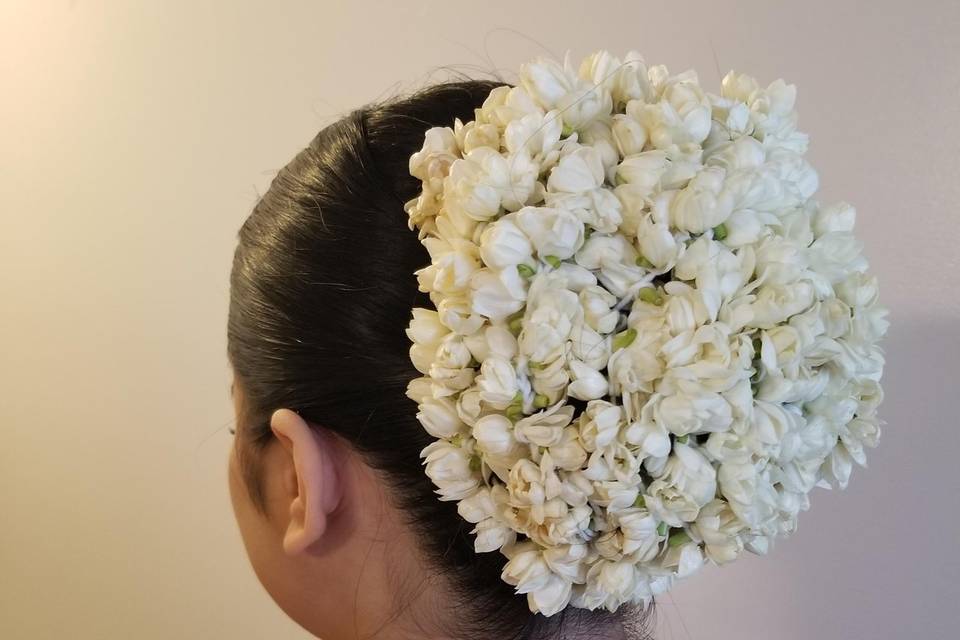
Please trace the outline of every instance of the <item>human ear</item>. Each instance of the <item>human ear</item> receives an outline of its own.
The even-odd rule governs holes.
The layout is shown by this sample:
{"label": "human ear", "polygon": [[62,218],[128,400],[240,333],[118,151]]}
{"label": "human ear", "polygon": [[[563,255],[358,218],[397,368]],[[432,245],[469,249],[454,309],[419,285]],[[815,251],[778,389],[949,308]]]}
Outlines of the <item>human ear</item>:
{"label": "human ear", "polygon": [[279,409],[271,415],[270,428],[292,460],[292,475],[285,489],[285,500],[289,498],[289,521],[283,539],[283,549],[290,556],[302,553],[321,539],[327,531],[330,516],[340,502],[342,481],[336,465],[335,443],[329,435],[320,433],[311,428],[301,416],[288,409]]}

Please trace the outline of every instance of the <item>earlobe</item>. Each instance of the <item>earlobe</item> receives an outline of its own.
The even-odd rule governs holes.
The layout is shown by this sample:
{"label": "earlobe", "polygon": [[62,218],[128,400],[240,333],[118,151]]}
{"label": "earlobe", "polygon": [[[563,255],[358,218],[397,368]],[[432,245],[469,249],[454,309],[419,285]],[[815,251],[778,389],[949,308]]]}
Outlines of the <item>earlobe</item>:
{"label": "earlobe", "polygon": [[341,479],[338,474],[331,440],[313,429],[296,413],[288,409],[278,409],[271,417],[271,429],[291,458],[296,482],[289,495],[289,520],[283,539],[284,550],[289,556],[302,553],[322,539],[329,526],[329,517],[339,504],[341,492]]}

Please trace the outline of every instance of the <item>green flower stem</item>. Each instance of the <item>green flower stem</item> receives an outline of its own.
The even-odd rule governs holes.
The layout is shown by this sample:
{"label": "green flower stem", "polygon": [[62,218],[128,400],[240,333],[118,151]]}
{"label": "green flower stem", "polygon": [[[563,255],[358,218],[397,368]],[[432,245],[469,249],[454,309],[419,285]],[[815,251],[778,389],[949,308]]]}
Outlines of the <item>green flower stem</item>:
{"label": "green flower stem", "polygon": [[522,402],[523,398],[522,394],[519,390],[515,395],[505,411],[506,416],[512,421],[515,421],[523,416]]}
{"label": "green flower stem", "polygon": [[634,328],[630,328],[625,331],[615,336],[612,342],[612,351],[616,351],[620,349],[628,347],[637,337],[637,330]]}
{"label": "green flower stem", "polygon": [[654,265],[646,258],[641,255],[637,257],[635,262],[637,266],[640,266],[647,269],[653,269]]}
{"label": "green flower stem", "polygon": [[516,267],[520,275],[525,278],[530,278],[535,274],[535,270],[528,265],[524,264],[520,264]]}
{"label": "green flower stem", "polygon": [[657,289],[650,287],[646,287],[639,290],[638,296],[641,301],[658,306],[663,303],[663,297]]}
{"label": "green flower stem", "polygon": [[668,545],[672,547],[677,547],[691,541],[689,534],[684,529],[673,529],[668,541]]}

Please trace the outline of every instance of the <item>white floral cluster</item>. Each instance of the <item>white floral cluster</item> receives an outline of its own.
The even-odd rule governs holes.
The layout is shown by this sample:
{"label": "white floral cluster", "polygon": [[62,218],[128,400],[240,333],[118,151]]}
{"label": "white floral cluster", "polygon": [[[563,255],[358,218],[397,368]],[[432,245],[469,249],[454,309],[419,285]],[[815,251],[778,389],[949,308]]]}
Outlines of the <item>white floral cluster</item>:
{"label": "white floral cluster", "polygon": [[844,202],[823,206],[811,198],[818,186],[817,174],[804,158],[808,137],[796,129],[795,87],[778,80],[765,87],[733,71],[724,78],[719,96],[703,91],[693,70],[673,75],[631,51],[623,60],[600,50],[573,67],[568,51],[562,64],[542,57],[521,67],[518,84],[492,90],[471,121],[427,130],[423,147],[410,158],[410,173],[422,181],[422,192],[404,207],[432,262],[415,273],[436,309],[413,308],[410,357],[422,376],[411,381],[406,394],[418,404],[418,420],[436,440],[424,449],[425,469],[442,500],[457,501],[461,517],[473,524],[477,552],[501,551],[508,559],[501,577],[527,597],[531,611],[552,615],[567,606],[615,609],[625,602],[644,603],[709,562],[729,563],[744,550],[765,554],[774,538],[792,532],[814,486],[846,487],[853,463],[865,465],[864,449],[878,443],[883,351],[877,344],[887,329],[886,310],[877,304],[877,286],[853,232],[855,209]]}

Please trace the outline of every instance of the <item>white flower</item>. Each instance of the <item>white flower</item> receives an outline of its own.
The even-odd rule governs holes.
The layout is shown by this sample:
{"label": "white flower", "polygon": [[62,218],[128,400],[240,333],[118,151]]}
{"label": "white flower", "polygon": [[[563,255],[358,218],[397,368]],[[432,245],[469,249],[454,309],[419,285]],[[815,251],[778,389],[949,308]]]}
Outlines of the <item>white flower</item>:
{"label": "white flower", "polygon": [[542,364],[558,357],[574,326],[579,322],[583,312],[577,295],[571,291],[562,288],[542,290],[538,288],[533,291],[527,307],[527,312],[519,338],[520,351],[535,363]]}
{"label": "white flower", "polygon": [[757,291],[755,299],[749,306],[750,318],[746,326],[758,328],[771,328],[808,308],[814,303],[815,293],[811,284],[802,281],[789,285],[763,285]]}
{"label": "white flower", "polygon": [[584,58],[580,65],[578,75],[592,84],[602,86],[612,94],[615,100],[621,103],[630,98],[625,93],[636,89],[638,83],[636,77],[638,69],[646,70],[641,57],[633,51],[635,57],[631,59],[632,67],[624,64],[616,57],[605,51],[597,51]]}
{"label": "white flower", "polygon": [[479,553],[494,551],[514,542],[517,535],[512,529],[495,518],[491,517],[478,522],[472,531],[476,535],[475,542],[475,550]]}
{"label": "white flower", "polygon": [[654,221],[651,216],[645,216],[640,222],[637,232],[639,250],[644,259],[657,269],[662,270],[670,268],[676,260],[680,252],[680,246],[667,224]]}
{"label": "white flower", "polygon": [[638,420],[629,425],[625,432],[625,440],[629,443],[639,446],[648,456],[663,458],[669,454],[671,447],[669,435],[665,425],[653,418],[662,397],[658,394],[654,394],[643,406]]}
{"label": "white flower", "polygon": [[848,203],[840,201],[817,209],[812,222],[813,230],[818,237],[831,232],[852,232],[854,228],[856,216],[856,211],[854,207]]}
{"label": "white flower", "polygon": [[458,145],[464,154],[468,154],[474,149],[480,147],[488,147],[499,152],[500,144],[500,132],[496,124],[490,123],[481,123],[474,121],[462,126],[455,130]]}
{"label": "white flower", "polygon": [[678,436],[711,432],[723,431],[729,428],[733,420],[730,404],[718,393],[707,392],[693,396],[680,391],[660,399],[655,411],[656,421],[672,433]]}
{"label": "white flower", "polygon": [[542,557],[553,572],[575,582],[583,582],[586,578],[586,569],[585,562],[590,551],[588,545],[581,543],[572,543],[553,546],[543,550]]}
{"label": "white flower", "polygon": [[562,485],[549,453],[544,453],[539,464],[527,459],[520,459],[511,467],[507,484],[510,506],[529,512],[530,524],[543,525],[548,518],[560,518],[567,514],[567,505],[560,497]]}
{"label": "white flower", "polygon": [[438,440],[424,448],[420,455],[424,460],[425,469],[426,473],[437,487],[437,492],[442,500],[458,500],[468,497],[477,489],[480,481],[479,473],[473,470],[477,464],[472,462],[473,457],[469,452],[462,448],[442,440]]}
{"label": "white flower", "polygon": [[[600,157],[604,173],[604,179],[610,183],[614,180],[616,167],[620,161],[620,157],[609,121],[605,119],[599,119],[592,122],[577,133],[579,142],[595,150]],[[607,189],[601,187],[592,191],[612,195]]]}
{"label": "white flower", "polygon": [[612,333],[620,316],[616,310],[611,308],[617,303],[617,298],[603,287],[592,285],[580,291],[579,298],[584,310],[584,320],[589,327],[600,334],[607,334]]}
{"label": "white flower", "polygon": [[758,279],[768,284],[778,284],[787,285],[792,284],[809,273],[808,251],[800,244],[781,236],[768,236],[754,246],[755,261],[755,269]]}
{"label": "white flower", "polygon": [[737,517],[751,528],[756,529],[773,516],[773,506],[769,498],[772,488],[758,472],[755,466],[749,463],[723,463],[718,468],[717,473],[718,485],[724,497]]}
{"label": "white flower", "polygon": [[621,561],[615,561],[600,559],[593,564],[587,574],[587,582],[585,590],[582,596],[582,605],[587,608],[592,609],[602,606],[611,611],[615,610],[623,603],[630,599],[637,587],[637,570],[631,562],[625,560]]}
{"label": "white flower", "polygon": [[612,106],[610,92],[603,87],[594,87],[592,83],[579,77],[572,67],[568,51],[562,66],[554,60],[538,57],[535,61],[521,65],[519,75],[519,82],[536,101],[546,110],[557,109],[562,112],[565,126],[573,130],[583,128],[596,118],[610,113]]}
{"label": "white flower", "polygon": [[493,407],[499,409],[506,409],[513,401],[520,389],[516,370],[510,362],[496,357],[487,358],[481,365],[480,374],[474,379],[481,392],[481,399]]}
{"label": "white flower", "polygon": [[509,584],[516,586],[517,594],[527,594],[530,610],[548,616],[552,615],[563,609],[570,600],[572,581],[551,571],[543,556],[543,552],[536,549],[533,544],[525,543],[510,551],[509,560],[504,567],[501,578]]}
{"label": "white flower", "polygon": [[618,195],[625,191],[632,197],[649,198],[661,188],[661,179],[668,169],[669,160],[665,151],[653,150],[627,155],[617,167],[616,175],[620,186],[617,191]]}
{"label": "white flower", "polygon": [[696,520],[691,524],[690,529],[696,539],[705,543],[705,555],[718,565],[733,561],[743,549],[743,543],[738,534],[744,527],[726,502],[720,499],[714,499],[701,509]]}
{"label": "white flower", "polygon": [[[546,405],[551,405],[561,400],[570,380],[565,358],[562,353],[558,353],[556,357],[546,363],[535,363],[540,365],[530,370],[535,364],[532,360],[527,363],[531,386],[534,394],[546,397]],[[539,403],[544,404],[542,397]]]}
{"label": "white flower", "polygon": [[580,432],[580,440],[588,451],[605,448],[615,440],[623,423],[623,408],[602,400],[591,400],[587,405],[586,410],[581,414],[579,426]]}
{"label": "white flower", "polygon": [[567,425],[562,431],[559,440],[549,447],[551,457],[559,470],[574,471],[581,469],[587,458],[587,453],[579,439],[579,431],[577,427]]}
{"label": "white flower", "polygon": [[642,121],[649,133],[650,140],[654,147],[664,149],[674,144],[703,142],[709,133],[712,110],[709,102],[699,86],[695,72],[688,72],[669,79],[662,89],[662,99],[654,104],[644,105]]}
{"label": "white flower", "polygon": [[648,135],[644,126],[637,118],[632,115],[629,110],[624,114],[613,114],[612,133],[619,153],[622,157],[626,157],[641,153],[648,139]]}
{"label": "white flower", "polygon": [[616,231],[622,222],[622,207],[621,202],[613,192],[605,188],[597,188],[581,193],[547,192],[544,199],[544,205],[551,208],[569,211],[579,220],[594,230],[604,233],[612,233]]}
{"label": "white flower", "polygon": [[684,523],[695,520],[700,508],[714,498],[717,484],[716,473],[709,460],[693,446],[674,442],[672,454],[666,464],[663,476],[653,481],[646,491],[646,503],[651,513],[671,526],[680,528]]}
{"label": "white flower", "polygon": [[693,280],[702,295],[711,317],[716,318],[720,305],[742,289],[756,269],[756,257],[752,249],[733,253],[722,243],[703,235],[685,247],[686,249],[677,261],[674,273],[677,278],[687,281]]}
{"label": "white flower", "polygon": [[528,601],[531,611],[541,613],[547,617],[560,611],[568,604],[571,594],[572,582],[555,574],[551,574],[543,586],[528,593]]}
{"label": "white flower", "polygon": [[418,421],[422,424],[426,431],[435,437],[448,439],[465,431],[466,426],[458,416],[455,403],[447,397],[437,399],[430,399],[419,405],[417,416]]}
{"label": "white flower", "polygon": [[569,405],[557,404],[519,420],[514,427],[517,439],[522,442],[528,442],[538,446],[551,447],[560,443],[563,437],[564,429],[571,421],[574,411],[573,407]]}
{"label": "white flower", "polygon": [[[624,104],[633,99],[643,99],[648,101],[653,99],[653,90],[649,83],[647,66],[643,57],[639,52],[631,50],[626,55],[623,60],[616,65],[616,69],[611,90],[614,100],[619,104]],[[608,73],[603,77],[609,77]]]}
{"label": "white flower", "polygon": [[509,419],[500,414],[490,414],[479,418],[473,426],[472,435],[476,440],[478,449],[485,453],[494,456],[503,457],[522,454],[522,449],[514,436],[513,425]]}
{"label": "white flower", "polygon": [[666,568],[671,568],[675,570],[678,578],[684,578],[694,574],[704,565],[704,555],[697,543],[693,542],[687,542],[683,544],[669,546],[667,551],[662,560],[662,565]]}
{"label": "white flower", "polygon": [[749,169],[757,169],[762,166],[767,156],[767,152],[762,143],[749,136],[741,136],[714,146],[708,151],[704,151],[704,165],[721,167],[729,173]]}
{"label": "white flower", "polygon": [[528,206],[516,213],[516,224],[527,235],[540,258],[550,256],[563,260],[571,257],[584,243],[584,225],[572,212],[562,209]]}
{"label": "white flower", "polygon": [[405,332],[408,337],[413,343],[410,348],[411,361],[421,373],[427,373],[436,355],[437,349],[442,339],[449,333],[449,329],[442,324],[438,312],[422,308],[413,308],[411,320]]}
{"label": "white flower", "polygon": [[485,327],[463,338],[463,342],[469,349],[474,359],[478,362],[482,362],[490,357],[495,356],[505,360],[512,360],[518,354],[518,345],[516,337],[503,325],[486,325]]}
{"label": "white flower", "polygon": [[693,331],[706,324],[712,319],[711,310],[707,305],[704,292],[681,281],[674,280],[666,283],[663,290],[667,295],[662,305],[664,324],[670,335],[666,337],[683,335]]}
{"label": "white flower", "polygon": [[685,331],[667,341],[660,349],[667,368],[659,392],[670,395],[681,389],[688,394],[701,394],[705,392],[723,392],[731,389],[741,380],[750,376],[750,358],[754,355],[750,343],[742,337],[731,339],[729,329],[723,322],[716,322]]}
{"label": "white flower", "polygon": [[844,302],[853,307],[858,309],[872,306],[877,299],[878,291],[876,276],[860,272],[854,272],[849,274],[842,280],[836,283],[834,287],[837,296]]}
{"label": "white flower", "polygon": [[632,555],[638,562],[650,562],[660,550],[660,546],[663,539],[658,532],[658,521],[646,509],[632,508],[621,511],[616,514],[616,520],[623,537],[622,550],[625,555]]}
{"label": "white flower", "polygon": [[478,122],[487,122],[495,124],[500,131],[504,131],[510,122],[520,119],[529,114],[542,114],[544,111],[526,91],[522,86],[500,86],[493,89],[476,116]]}
{"label": "white flower", "polygon": [[448,210],[460,213],[471,219],[482,221],[492,218],[500,211],[501,201],[501,188],[509,183],[509,171],[505,157],[489,147],[479,147],[474,149],[465,157],[454,162],[444,184],[445,202]]}
{"label": "white flower", "polygon": [[547,184],[547,192],[557,192],[578,194],[591,191],[602,185],[604,180],[604,169],[600,153],[593,147],[584,145],[575,147],[573,151],[562,157],[558,165],[552,169]]}
{"label": "white flower", "polygon": [[577,321],[571,332],[570,343],[572,355],[578,360],[592,369],[599,371],[607,366],[610,354],[611,341],[609,336],[604,336],[594,330],[587,324],[582,316],[578,316]]}
{"label": "white flower", "polygon": [[504,550],[509,560],[505,565],[502,574],[503,579],[509,584],[516,586],[518,593],[528,593],[546,585],[550,577],[551,571],[534,543],[526,542]]}
{"label": "white flower", "polygon": [[577,264],[584,268],[592,270],[600,270],[611,265],[635,263],[638,255],[635,248],[631,245],[627,239],[620,235],[610,235],[595,233],[586,241],[576,255],[575,260]]}
{"label": "white flower", "polygon": [[461,156],[453,131],[450,127],[432,127],[425,132],[423,147],[420,150],[411,155],[409,162],[409,173],[418,178],[428,185],[433,190],[437,190],[441,187],[442,180],[448,173],[453,162]]}
{"label": "white flower", "polygon": [[648,276],[648,271],[637,265],[638,251],[626,237],[619,235],[609,236],[595,232],[583,245],[574,258],[577,264],[586,269],[599,270],[597,277],[599,282],[616,297],[625,296],[629,290],[643,281]]}
{"label": "white flower", "polygon": [[506,545],[512,544],[516,539],[516,532],[495,517],[497,505],[490,489],[481,487],[473,494],[459,501],[458,506],[458,513],[466,520],[476,525],[472,532],[476,535],[475,542],[475,548],[478,553],[482,553],[496,550]]}
{"label": "white flower", "polygon": [[407,386],[405,393],[408,397],[419,405],[433,397],[432,392],[432,379],[428,376],[420,376],[410,380]]}
{"label": "white flower", "polygon": [[499,270],[484,268],[478,270],[470,279],[472,311],[493,320],[500,320],[514,313],[523,307],[526,296],[526,284],[515,267],[509,267]]}
{"label": "white flower", "polygon": [[505,130],[503,138],[505,148],[514,155],[525,151],[536,165],[551,164],[556,160],[552,157],[559,152],[559,144],[563,123],[560,112],[556,110],[552,110],[545,113],[539,111],[528,113],[508,123]]}
{"label": "white flower", "polygon": [[592,400],[604,396],[609,390],[608,380],[596,369],[575,358],[569,361],[571,375],[573,380],[568,388],[569,396],[582,400]]}
{"label": "white flower", "polygon": [[807,250],[808,259],[812,269],[832,284],[840,281],[847,277],[850,272],[866,270],[867,264],[865,258],[861,255],[862,243],[849,232],[841,231],[831,231],[817,238]]}
{"label": "white flower", "polygon": [[453,333],[449,333],[440,341],[435,354],[434,364],[446,368],[463,368],[469,365],[472,355],[464,340],[463,336]]}
{"label": "white flower", "polygon": [[707,230],[718,226],[727,220],[733,210],[734,201],[731,193],[724,189],[725,170],[719,167],[710,166],[698,173],[673,199],[670,207],[671,223],[676,229],[693,233],[702,233]]}
{"label": "white flower", "polygon": [[437,313],[440,322],[451,331],[466,336],[473,334],[483,326],[485,319],[472,311],[469,299],[464,295],[445,296],[437,305]]}
{"label": "white flower", "polygon": [[466,288],[470,279],[480,266],[478,247],[470,241],[456,238],[450,241],[440,238],[426,238],[423,242],[430,252],[433,263],[415,272],[422,292],[439,292],[450,295],[458,294]]}
{"label": "white flower", "polygon": [[484,408],[481,402],[481,392],[475,385],[462,391],[456,396],[456,407],[458,415],[465,424],[472,427],[484,412]]}
{"label": "white flower", "polygon": [[637,335],[627,347],[617,350],[611,355],[608,364],[609,378],[612,392],[619,395],[624,393],[641,391],[652,394],[656,382],[662,377],[664,370],[664,363],[658,352],[667,337],[661,329],[648,330],[642,326],[626,329],[627,334],[633,328]]}
{"label": "white flower", "polygon": [[760,447],[749,438],[738,433],[728,431],[726,432],[715,432],[711,433],[702,447],[704,454],[713,462],[743,464],[749,462],[752,455]]}
{"label": "white flower", "polygon": [[532,255],[533,248],[528,238],[515,223],[515,214],[510,214],[497,220],[485,228],[481,235],[480,242],[480,256],[486,266],[498,269],[522,264],[533,265]]}
{"label": "white flower", "polygon": [[489,489],[485,488],[480,488],[470,496],[458,502],[457,508],[460,515],[469,522],[476,523],[493,516],[496,510],[496,506]]}

